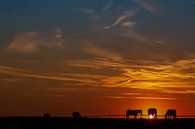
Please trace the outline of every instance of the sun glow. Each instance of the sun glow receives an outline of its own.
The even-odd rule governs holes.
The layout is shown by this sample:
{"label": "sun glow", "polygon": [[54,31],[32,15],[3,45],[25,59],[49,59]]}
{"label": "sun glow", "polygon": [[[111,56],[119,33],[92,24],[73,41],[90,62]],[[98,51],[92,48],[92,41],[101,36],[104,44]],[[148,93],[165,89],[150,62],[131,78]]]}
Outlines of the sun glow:
{"label": "sun glow", "polygon": [[154,119],[154,115],[149,115],[149,119]]}

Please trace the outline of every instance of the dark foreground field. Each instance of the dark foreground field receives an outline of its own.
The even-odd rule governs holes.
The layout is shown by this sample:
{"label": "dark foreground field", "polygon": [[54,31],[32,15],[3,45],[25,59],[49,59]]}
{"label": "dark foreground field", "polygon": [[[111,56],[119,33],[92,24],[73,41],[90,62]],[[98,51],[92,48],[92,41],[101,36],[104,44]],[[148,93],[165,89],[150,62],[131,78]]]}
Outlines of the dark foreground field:
{"label": "dark foreground field", "polygon": [[167,120],[159,119],[155,120],[141,119],[135,119],[137,120],[131,119],[99,119],[93,118],[74,119],[70,118],[54,117],[47,118],[39,117],[1,117],[0,120],[0,129],[195,129],[195,119],[185,119]]}

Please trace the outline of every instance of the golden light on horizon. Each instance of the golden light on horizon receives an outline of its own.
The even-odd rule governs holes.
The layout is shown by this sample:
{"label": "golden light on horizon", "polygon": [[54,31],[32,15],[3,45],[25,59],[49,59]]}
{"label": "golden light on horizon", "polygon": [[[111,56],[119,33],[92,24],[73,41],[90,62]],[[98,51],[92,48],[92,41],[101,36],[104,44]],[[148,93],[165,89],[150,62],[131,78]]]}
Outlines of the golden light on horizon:
{"label": "golden light on horizon", "polygon": [[143,110],[143,114],[146,115],[147,115],[149,107],[150,108],[156,108],[157,110],[157,115],[164,115],[167,109],[172,107],[173,106],[169,107],[169,103],[172,103],[169,101],[174,101],[172,100],[167,101],[169,100],[161,100],[155,99],[157,100],[153,99],[141,99],[136,102],[138,103],[135,103],[136,108],[139,108]]}
{"label": "golden light on horizon", "polygon": [[154,115],[149,115],[149,119],[154,119]]}

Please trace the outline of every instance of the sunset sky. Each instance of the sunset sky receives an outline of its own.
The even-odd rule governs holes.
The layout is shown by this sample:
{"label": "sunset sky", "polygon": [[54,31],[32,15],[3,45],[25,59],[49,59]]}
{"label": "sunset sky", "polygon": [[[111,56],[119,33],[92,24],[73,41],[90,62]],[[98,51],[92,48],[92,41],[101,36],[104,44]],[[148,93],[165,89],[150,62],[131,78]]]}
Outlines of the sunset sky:
{"label": "sunset sky", "polygon": [[176,109],[180,115],[189,114],[195,114],[195,5],[195,0],[0,0],[0,115],[41,115],[46,112],[56,115],[69,115],[74,111],[79,111],[82,115],[115,114],[124,114],[127,109],[142,109],[146,114],[146,110],[151,107],[156,107],[160,114],[164,114],[167,109],[172,108]]}

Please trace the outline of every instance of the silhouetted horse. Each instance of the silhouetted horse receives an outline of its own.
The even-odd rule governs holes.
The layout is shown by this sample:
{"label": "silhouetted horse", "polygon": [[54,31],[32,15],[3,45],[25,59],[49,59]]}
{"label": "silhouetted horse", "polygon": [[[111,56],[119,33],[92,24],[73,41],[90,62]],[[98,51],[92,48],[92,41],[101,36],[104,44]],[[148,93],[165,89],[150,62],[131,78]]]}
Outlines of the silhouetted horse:
{"label": "silhouetted horse", "polygon": [[130,118],[128,117],[133,116],[134,118],[134,119],[138,117],[136,116],[140,116],[141,119],[142,114],[142,110],[127,110],[126,113],[126,118]]}
{"label": "silhouetted horse", "polygon": [[73,112],[72,115],[73,118],[76,119],[80,119],[81,118],[81,114],[78,112]]}
{"label": "silhouetted horse", "polygon": [[176,119],[176,117],[177,113],[175,109],[168,109],[165,115],[165,119]]}
{"label": "silhouetted horse", "polygon": [[50,114],[46,113],[44,114],[44,118],[50,118],[52,116]]}
{"label": "silhouetted horse", "polygon": [[155,108],[151,108],[149,109],[148,110],[148,116],[152,118],[157,118],[157,109]]}

